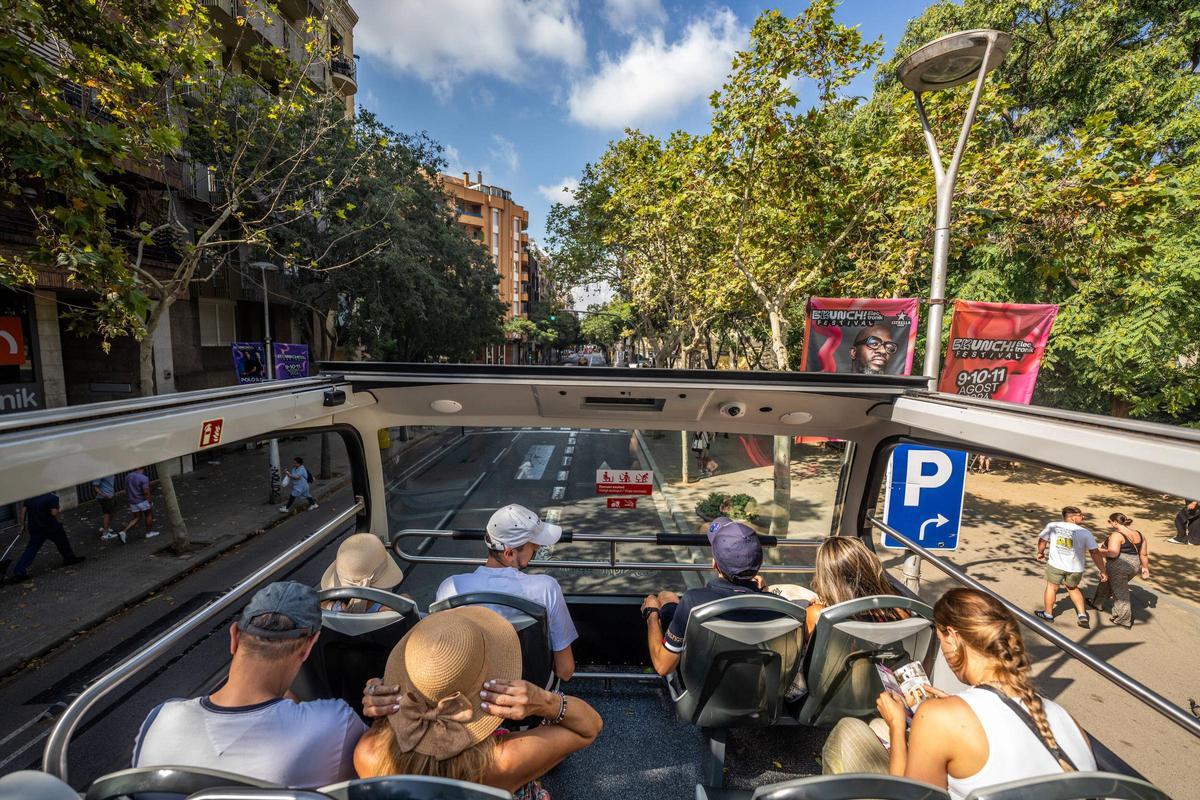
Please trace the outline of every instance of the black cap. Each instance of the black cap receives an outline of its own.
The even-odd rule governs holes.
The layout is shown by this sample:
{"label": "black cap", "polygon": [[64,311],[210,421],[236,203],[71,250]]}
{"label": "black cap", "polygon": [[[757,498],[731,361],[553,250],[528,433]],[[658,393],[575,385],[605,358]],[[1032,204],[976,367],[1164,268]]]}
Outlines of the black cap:
{"label": "black cap", "polygon": [[[240,631],[263,639],[284,639],[311,636],[321,628],[321,611],[317,593],[314,588],[297,582],[286,581],[272,583],[257,592],[243,611],[237,624]],[[251,620],[263,614],[277,614],[290,620],[295,627],[287,630],[267,630],[251,624]]]}

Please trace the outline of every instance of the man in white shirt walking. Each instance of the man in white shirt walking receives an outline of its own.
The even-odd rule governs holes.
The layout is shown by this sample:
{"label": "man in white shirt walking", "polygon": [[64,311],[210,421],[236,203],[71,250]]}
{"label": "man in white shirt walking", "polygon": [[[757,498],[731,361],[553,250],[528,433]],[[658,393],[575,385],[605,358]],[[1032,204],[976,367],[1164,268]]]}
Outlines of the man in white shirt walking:
{"label": "man in white shirt walking", "polygon": [[[540,547],[552,545],[562,536],[562,527],[541,521],[537,514],[521,505],[512,504],[496,510],[488,522],[485,535],[488,557],[486,564],[467,574],[452,576],[444,580],[437,590],[436,600],[475,592],[496,592],[526,598],[546,608],[550,642],[554,658],[554,673],[562,680],[569,680],[576,668],[571,645],[578,635],[557,580],[548,575],[531,575],[523,572]],[[498,613],[505,614],[506,608],[493,607]]]}
{"label": "man in white shirt walking", "polygon": [[208,697],[167,701],[152,710],[140,729],[133,749],[133,767],[169,765],[201,767],[226,771],[291,787],[314,788],[355,777],[352,752],[366,727],[350,706],[340,698],[296,702],[289,689],[319,636],[322,615],[315,589],[296,582],[272,583],[256,593],[230,631],[232,660],[226,684]]}
{"label": "man in white shirt walking", "polygon": [[1103,581],[1105,573],[1105,564],[1094,535],[1080,524],[1083,520],[1083,514],[1078,507],[1068,506],[1062,509],[1062,522],[1049,523],[1040,533],[1037,548],[1037,559],[1047,561],[1045,573],[1044,608],[1033,613],[1049,623],[1054,619],[1053,609],[1059,585],[1065,587],[1077,614],[1077,624],[1084,629],[1090,627],[1083,594],[1078,588],[1085,568],[1085,553],[1090,556],[1100,571]]}

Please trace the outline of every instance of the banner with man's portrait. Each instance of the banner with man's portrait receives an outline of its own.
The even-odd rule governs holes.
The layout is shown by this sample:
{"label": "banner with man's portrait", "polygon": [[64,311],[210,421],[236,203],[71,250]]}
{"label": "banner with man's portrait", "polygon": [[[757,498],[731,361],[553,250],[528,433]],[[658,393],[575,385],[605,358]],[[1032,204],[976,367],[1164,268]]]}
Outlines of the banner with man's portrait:
{"label": "banner with man's portrait", "polygon": [[954,306],[949,345],[938,388],[942,392],[1026,404],[1030,403],[1044,353],[1058,309],[1057,305],[997,303],[957,300]]}
{"label": "banner with man's portrait", "polygon": [[267,373],[266,352],[264,344],[260,342],[234,342],[231,346],[236,377],[239,384],[250,384],[268,381]]}
{"label": "banner with man's portrait", "polygon": [[805,371],[870,374],[907,375],[911,373],[917,330],[918,301],[914,299],[814,298],[808,300],[805,319],[805,338],[801,369]]}

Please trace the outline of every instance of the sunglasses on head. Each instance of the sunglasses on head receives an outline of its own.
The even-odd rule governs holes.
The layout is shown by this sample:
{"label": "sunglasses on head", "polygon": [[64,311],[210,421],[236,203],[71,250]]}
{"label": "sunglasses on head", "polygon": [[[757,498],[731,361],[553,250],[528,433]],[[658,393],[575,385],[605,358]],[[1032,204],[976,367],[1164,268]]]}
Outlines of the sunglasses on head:
{"label": "sunglasses on head", "polygon": [[856,346],[865,344],[869,348],[873,350],[878,350],[881,346],[889,356],[896,353],[898,349],[897,344],[891,341],[886,341],[879,337],[873,335],[867,337],[860,342],[856,342]]}

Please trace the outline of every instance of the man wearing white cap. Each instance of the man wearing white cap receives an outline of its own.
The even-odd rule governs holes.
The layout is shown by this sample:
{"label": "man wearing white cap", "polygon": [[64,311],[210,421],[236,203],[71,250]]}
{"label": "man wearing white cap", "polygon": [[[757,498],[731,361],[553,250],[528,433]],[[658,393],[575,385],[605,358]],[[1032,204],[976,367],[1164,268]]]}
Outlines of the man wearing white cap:
{"label": "man wearing white cap", "polygon": [[[554,652],[554,672],[562,680],[569,680],[576,668],[571,645],[578,635],[557,580],[548,575],[531,575],[523,572],[540,547],[556,544],[562,534],[562,527],[542,521],[537,514],[521,505],[511,504],[497,510],[488,522],[484,539],[488,550],[487,563],[471,573],[448,577],[439,587],[435,599],[440,600],[457,595],[480,592],[496,592],[525,598],[546,608],[551,647]],[[501,607],[494,607],[501,615],[507,611]]]}

